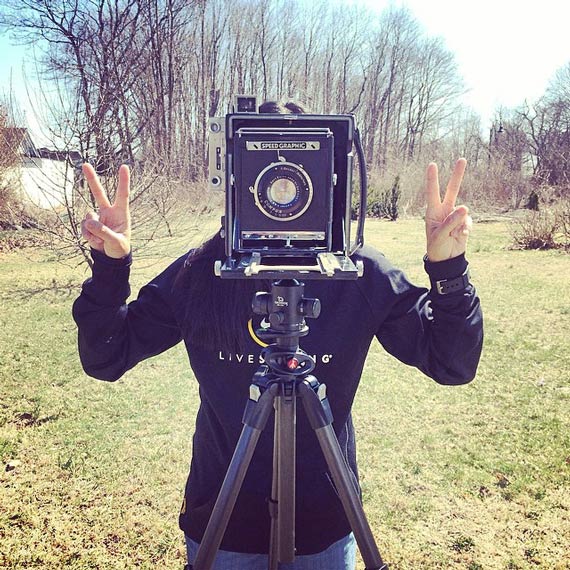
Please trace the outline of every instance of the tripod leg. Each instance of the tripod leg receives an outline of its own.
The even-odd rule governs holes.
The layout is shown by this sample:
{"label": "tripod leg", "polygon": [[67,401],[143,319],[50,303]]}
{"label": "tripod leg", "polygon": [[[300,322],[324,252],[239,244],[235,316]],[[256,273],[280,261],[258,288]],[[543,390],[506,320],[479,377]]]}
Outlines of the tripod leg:
{"label": "tripod leg", "polygon": [[295,473],[296,413],[296,396],[295,383],[282,384],[282,394],[277,398],[278,436],[279,441],[278,448],[278,492],[277,496],[278,522],[278,540],[279,562],[286,563],[293,562],[295,554],[295,488],[296,484]]}
{"label": "tripod leg", "polygon": [[277,413],[275,414],[274,433],[273,464],[272,479],[272,489],[269,504],[269,509],[271,520],[270,535],[269,558],[268,570],[278,570],[278,495],[279,473],[279,417]]}
{"label": "tripod leg", "polygon": [[269,570],[277,570],[279,562],[290,563],[294,561],[295,551],[295,445],[296,437],[296,398],[295,383],[282,384],[281,393],[275,400],[275,411],[274,452],[272,490],[270,509],[271,517],[271,528]]}
{"label": "tripod leg", "polygon": [[262,393],[257,401],[249,399],[244,416],[244,425],[211,515],[193,565],[193,570],[210,570],[213,564],[224,534],[256,446],[262,431],[273,408],[273,402],[278,390],[278,386],[274,384]]}
{"label": "tripod leg", "polygon": [[338,440],[332,426],[332,413],[323,391],[324,385],[319,385],[314,377],[309,377],[299,384],[298,390],[311,425],[315,432],[339,495],[345,512],[355,536],[361,554],[367,570],[387,570],[388,566],[383,562],[375,542],[357,491],[350,476],[349,468],[342,454]]}

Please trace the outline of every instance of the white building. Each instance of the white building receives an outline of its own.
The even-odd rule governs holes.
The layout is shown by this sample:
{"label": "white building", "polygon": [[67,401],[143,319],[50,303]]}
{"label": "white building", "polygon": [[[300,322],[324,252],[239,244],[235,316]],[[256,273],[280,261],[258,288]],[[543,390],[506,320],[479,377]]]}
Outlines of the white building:
{"label": "white building", "polygon": [[44,148],[36,148],[27,130],[23,128],[6,129],[12,131],[10,139],[18,142],[16,149],[20,159],[20,163],[15,169],[12,179],[16,185],[15,189],[23,201],[42,209],[60,210],[65,208],[67,204],[71,204],[76,173],[76,169],[81,164],[81,158],[78,152],[69,152],[55,151]]}

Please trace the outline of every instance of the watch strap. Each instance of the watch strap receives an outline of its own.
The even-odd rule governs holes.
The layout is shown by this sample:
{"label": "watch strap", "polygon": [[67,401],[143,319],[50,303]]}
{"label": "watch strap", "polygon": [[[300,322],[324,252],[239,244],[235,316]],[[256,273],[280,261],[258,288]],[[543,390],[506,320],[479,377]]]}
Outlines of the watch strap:
{"label": "watch strap", "polygon": [[[433,292],[439,295],[445,295],[464,290],[470,283],[470,277],[467,263],[464,254],[448,260],[436,262],[431,262],[426,254],[424,257],[424,266],[429,276]],[[447,277],[450,275],[455,275],[455,277]]]}
{"label": "watch strap", "polygon": [[440,295],[446,295],[455,292],[463,290],[468,286],[470,282],[469,275],[469,271],[467,270],[460,276],[455,278],[438,280],[433,284],[436,292]]}

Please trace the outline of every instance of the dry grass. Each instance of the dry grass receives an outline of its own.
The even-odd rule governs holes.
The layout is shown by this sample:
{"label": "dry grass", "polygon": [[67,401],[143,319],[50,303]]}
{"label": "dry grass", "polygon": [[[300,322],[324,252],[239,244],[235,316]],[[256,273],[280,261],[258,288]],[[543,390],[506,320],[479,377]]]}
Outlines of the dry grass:
{"label": "dry grass", "polygon": [[[486,321],[486,343],[478,377],[470,386],[442,388],[384,354],[378,345],[372,348],[354,409],[365,506],[382,554],[393,570],[479,570],[568,569],[570,536],[570,355],[568,349],[570,318],[567,287],[570,276],[570,257],[558,251],[510,251],[507,224],[493,221],[476,228],[470,245],[473,279],[481,293]],[[54,262],[46,251],[26,250],[0,256],[0,461],[0,568],[101,569],[161,568],[181,570],[184,562],[182,537],[176,525],[190,454],[190,442],[197,405],[197,392],[182,347],[140,365],[115,385],[86,379],[78,363],[70,308],[84,274]],[[427,283],[421,265],[424,243],[421,219],[368,223],[367,240],[382,249],[417,281]],[[164,243],[164,251],[134,267],[135,289],[181,252]]]}

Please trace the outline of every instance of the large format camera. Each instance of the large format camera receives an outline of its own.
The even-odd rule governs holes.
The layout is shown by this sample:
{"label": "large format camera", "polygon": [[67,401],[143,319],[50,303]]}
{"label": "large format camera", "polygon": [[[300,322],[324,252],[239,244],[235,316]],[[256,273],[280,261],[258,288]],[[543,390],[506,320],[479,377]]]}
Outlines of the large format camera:
{"label": "large format camera", "polygon": [[363,243],[363,215],[359,218],[354,240],[350,234],[354,148],[357,152],[360,178],[360,212],[365,212],[366,176],[358,132],[353,115],[330,115],[257,113],[255,97],[238,96],[235,111],[222,118],[211,118],[209,125],[209,183],[211,188],[226,191],[224,225],[227,257],[216,264],[216,274],[223,278],[251,278],[354,279],[362,275],[362,267],[349,258]]}

